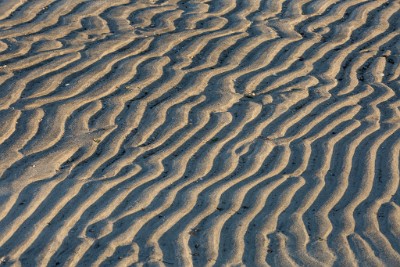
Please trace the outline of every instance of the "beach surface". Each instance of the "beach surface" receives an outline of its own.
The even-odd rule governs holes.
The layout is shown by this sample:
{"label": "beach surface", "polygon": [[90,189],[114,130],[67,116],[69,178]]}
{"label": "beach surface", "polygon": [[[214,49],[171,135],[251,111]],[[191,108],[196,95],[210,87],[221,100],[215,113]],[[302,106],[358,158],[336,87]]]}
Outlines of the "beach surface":
{"label": "beach surface", "polygon": [[400,266],[400,1],[395,0],[115,0],[2,0],[0,8],[0,266]]}

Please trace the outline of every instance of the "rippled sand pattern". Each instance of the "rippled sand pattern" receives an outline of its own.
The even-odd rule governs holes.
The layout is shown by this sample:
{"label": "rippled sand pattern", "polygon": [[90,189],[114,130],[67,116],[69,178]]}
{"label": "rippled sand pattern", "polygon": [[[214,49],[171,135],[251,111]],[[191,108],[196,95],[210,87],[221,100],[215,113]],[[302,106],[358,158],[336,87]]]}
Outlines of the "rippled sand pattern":
{"label": "rippled sand pattern", "polygon": [[109,0],[2,0],[0,7],[0,263],[7,266],[202,266],[400,266],[400,192],[399,188],[400,114],[400,0],[352,0],[336,1],[314,0]]}

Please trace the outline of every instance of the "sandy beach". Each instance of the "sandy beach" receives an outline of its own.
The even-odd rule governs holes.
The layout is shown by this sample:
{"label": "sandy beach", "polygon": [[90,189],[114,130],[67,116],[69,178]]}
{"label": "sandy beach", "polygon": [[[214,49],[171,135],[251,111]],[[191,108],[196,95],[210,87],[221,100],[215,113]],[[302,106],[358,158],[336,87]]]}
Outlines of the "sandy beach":
{"label": "sandy beach", "polygon": [[325,266],[400,266],[400,0],[13,0],[2,0],[0,8],[0,266]]}

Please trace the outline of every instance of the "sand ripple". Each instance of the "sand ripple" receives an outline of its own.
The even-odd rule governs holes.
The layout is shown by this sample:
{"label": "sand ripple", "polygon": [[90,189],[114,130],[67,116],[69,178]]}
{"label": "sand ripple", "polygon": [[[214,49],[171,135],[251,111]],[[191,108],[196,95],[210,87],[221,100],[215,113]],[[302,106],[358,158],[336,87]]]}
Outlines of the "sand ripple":
{"label": "sand ripple", "polygon": [[294,1],[234,0],[207,1],[201,0],[58,0],[8,0],[0,2],[0,188],[0,259],[4,265],[45,266],[122,266],[150,264],[157,266],[359,266],[400,266],[400,261],[400,1],[348,0],[339,1],[305,0]]}

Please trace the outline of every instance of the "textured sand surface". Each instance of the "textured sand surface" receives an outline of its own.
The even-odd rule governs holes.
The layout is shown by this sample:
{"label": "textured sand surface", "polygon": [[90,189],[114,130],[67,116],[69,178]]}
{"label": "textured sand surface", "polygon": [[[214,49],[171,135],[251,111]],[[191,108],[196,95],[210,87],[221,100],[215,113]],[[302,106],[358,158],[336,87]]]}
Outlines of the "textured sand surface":
{"label": "textured sand surface", "polygon": [[400,266],[400,192],[399,188],[400,114],[400,1],[396,0],[152,0],[1,0],[0,6],[0,264],[8,266],[390,266]]}

